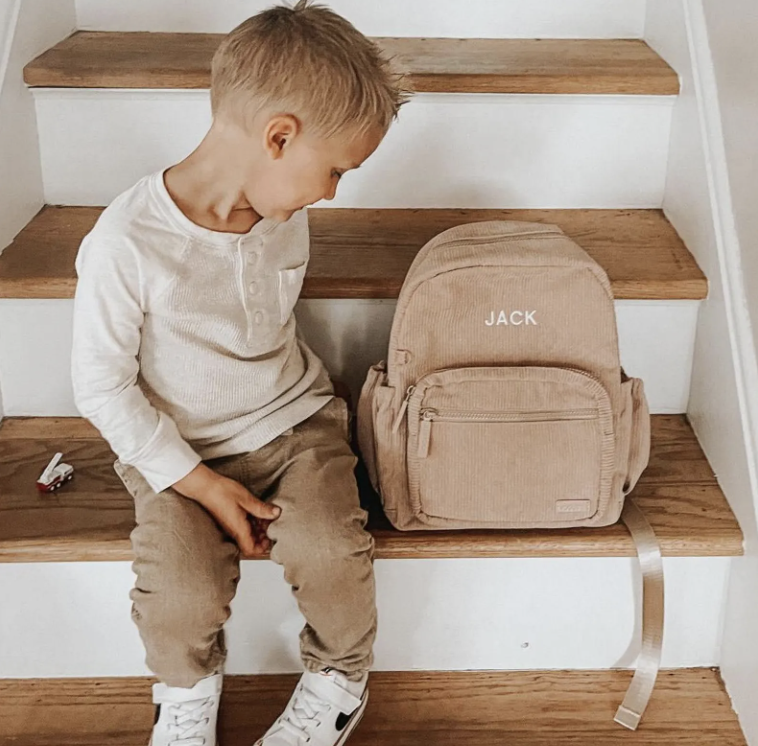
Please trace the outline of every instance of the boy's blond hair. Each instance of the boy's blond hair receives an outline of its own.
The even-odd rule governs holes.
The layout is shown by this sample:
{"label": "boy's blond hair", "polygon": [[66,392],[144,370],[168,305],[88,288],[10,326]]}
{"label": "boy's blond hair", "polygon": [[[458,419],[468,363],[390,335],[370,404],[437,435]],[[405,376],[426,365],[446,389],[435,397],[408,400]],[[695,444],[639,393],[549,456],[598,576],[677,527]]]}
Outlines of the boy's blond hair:
{"label": "boy's blond hair", "polygon": [[294,7],[275,6],[246,20],[227,35],[214,55],[212,66],[211,99],[213,114],[228,114],[245,127],[260,110],[269,110],[273,113],[289,113],[299,117],[304,127],[327,137],[349,130],[361,133],[377,128],[385,133],[410,95],[404,76],[393,70],[391,62],[373,42],[362,34],[349,22],[325,6],[301,0]]}

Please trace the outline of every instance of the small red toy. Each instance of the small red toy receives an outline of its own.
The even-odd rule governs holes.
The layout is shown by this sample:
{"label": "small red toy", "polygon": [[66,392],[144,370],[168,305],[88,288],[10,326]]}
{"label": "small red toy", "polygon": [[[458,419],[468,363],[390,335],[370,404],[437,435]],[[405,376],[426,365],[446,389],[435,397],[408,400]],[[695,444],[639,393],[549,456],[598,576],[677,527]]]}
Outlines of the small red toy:
{"label": "small red toy", "polygon": [[59,463],[63,455],[62,453],[56,453],[37,481],[36,486],[39,491],[48,493],[56,491],[66,483],[72,480],[74,475],[74,469],[71,465],[64,463]]}

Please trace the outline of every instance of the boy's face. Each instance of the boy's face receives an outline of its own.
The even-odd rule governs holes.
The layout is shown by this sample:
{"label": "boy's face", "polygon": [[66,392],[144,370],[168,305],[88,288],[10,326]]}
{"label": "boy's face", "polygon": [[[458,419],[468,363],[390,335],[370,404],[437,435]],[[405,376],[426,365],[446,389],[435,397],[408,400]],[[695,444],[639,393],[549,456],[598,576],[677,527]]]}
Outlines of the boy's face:
{"label": "boy's face", "polygon": [[249,202],[260,216],[285,222],[297,211],[324,199],[334,199],[340,179],[346,172],[359,167],[377,148],[386,133],[377,129],[357,136],[349,131],[327,138],[300,129],[299,122],[293,117],[286,115],[272,118],[263,131],[263,158],[257,160],[253,182],[246,192]]}

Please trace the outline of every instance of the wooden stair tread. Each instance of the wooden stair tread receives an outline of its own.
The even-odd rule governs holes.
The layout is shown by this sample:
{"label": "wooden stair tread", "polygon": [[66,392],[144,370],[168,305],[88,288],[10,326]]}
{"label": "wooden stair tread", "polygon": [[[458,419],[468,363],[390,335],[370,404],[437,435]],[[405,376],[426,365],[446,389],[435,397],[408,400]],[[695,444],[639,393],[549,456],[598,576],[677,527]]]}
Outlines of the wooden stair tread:
{"label": "wooden stair tread", "polygon": [[[403,672],[374,672],[371,677],[371,695],[366,715],[350,740],[351,746],[503,746],[585,746],[611,746],[632,742],[637,746],[661,746],[674,743],[683,746],[745,746],[745,740],[718,672],[708,669],[662,670],[644,720],[634,735],[613,722],[614,713],[632,676],[628,671]],[[0,681],[0,740],[15,746],[144,746],[152,726],[151,678],[102,678],[98,679],[32,679]],[[227,746],[248,746],[278,717],[291,694],[298,677],[292,675],[226,676],[219,723],[221,742]]]}
{"label": "wooden stair tread", "polygon": [[[392,209],[345,209],[319,208],[309,210],[312,255],[303,289],[303,298],[396,298],[408,269],[418,250],[435,234],[460,223],[498,219],[556,223],[607,270],[617,299],[703,299],[708,293],[707,279],[661,210],[594,210]],[[0,298],[72,298],[76,287],[74,260],[81,240],[92,227],[103,208],[45,206],[0,257]]]}
{"label": "wooden stair tread", "polygon": [[[8,418],[0,426],[0,561],[28,561],[131,560],[129,535],[134,523],[133,503],[112,468],[114,457],[107,445],[86,421],[74,418]],[[742,554],[742,535],[738,524],[684,415],[654,415],[651,461],[633,494],[654,527],[666,556],[725,556]],[[635,548],[621,524],[603,528],[555,530],[424,532],[400,532],[392,529],[370,494],[366,501],[371,513],[370,529],[376,538],[377,558],[408,558],[632,556]],[[60,449],[76,469],[75,479],[53,496],[37,493],[34,483],[52,454]]]}
{"label": "wooden stair tread", "polygon": [[[679,79],[674,70],[642,40],[503,39],[390,38],[375,39],[409,74],[414,89],[420,92],[676,95],[679,91]],[[223,35],[193,33],[106,32],[79,31],[42,54],[26,66],[24,76],[27,85],[40,87],[174,89],[201,89],[210,87],[210,61]]]}

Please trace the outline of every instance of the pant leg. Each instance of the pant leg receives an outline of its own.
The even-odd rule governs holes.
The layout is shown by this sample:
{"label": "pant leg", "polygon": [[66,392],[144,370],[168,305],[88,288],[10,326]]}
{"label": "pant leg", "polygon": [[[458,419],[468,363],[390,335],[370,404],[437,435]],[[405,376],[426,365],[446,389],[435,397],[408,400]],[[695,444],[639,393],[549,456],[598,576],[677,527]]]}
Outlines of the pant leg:
{"label": "pant leg", "polygon": [[348,441],[347,409],[344,400],[334,399],[307,421],[297,426],[289,437],[279,444],[279,454],[267,454],[264,449],[258,456],[282,459],[269,498],[283,510],[280,516],[267,530],[273,543],[271,558],[282,566],[307,623],[301,635],[301,653],[306,670],[317,671],[330,666],[356,679],[372,666],[372,650],[377,627],[373,565],[373,538],[365,529],[367,514],[360,506],[354,471],[356,460]]}
{"label": "pant leg", "polygon": [[146,663],[161,681],[171,686],[190,688],[202,678],[222,671],[226,653],[222,628],[230,615],[230,607],[239,578],[239,551],[235,543],[226,537],[212,516],[197,503],[170,489],[156,494],[137,470],[117,461],[114,468],[134,498],[137,524],[131,535],[135,558],[132,567],[137,577],[131,594],[133,619],[137,625],[146,650]]}

